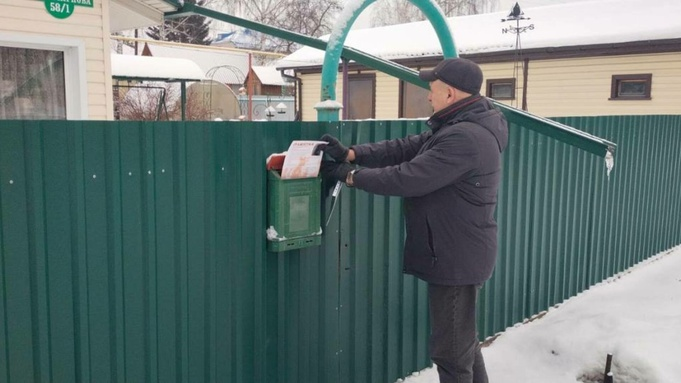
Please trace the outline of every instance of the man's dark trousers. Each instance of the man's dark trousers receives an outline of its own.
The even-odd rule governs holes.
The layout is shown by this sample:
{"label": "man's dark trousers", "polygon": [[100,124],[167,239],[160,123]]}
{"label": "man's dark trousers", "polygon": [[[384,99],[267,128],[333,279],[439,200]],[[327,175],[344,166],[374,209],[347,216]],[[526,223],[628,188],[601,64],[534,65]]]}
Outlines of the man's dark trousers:
{"label": "man's dark trousers", "polygon": [[456,286],[446,286],[429,284],[428,289],[431,329],[430,344],[429,349],[431,358],[438,367],[440,383],[487,383],[488,379],[477,336],[476,325],[476,305],[479,286],[474,285]]}

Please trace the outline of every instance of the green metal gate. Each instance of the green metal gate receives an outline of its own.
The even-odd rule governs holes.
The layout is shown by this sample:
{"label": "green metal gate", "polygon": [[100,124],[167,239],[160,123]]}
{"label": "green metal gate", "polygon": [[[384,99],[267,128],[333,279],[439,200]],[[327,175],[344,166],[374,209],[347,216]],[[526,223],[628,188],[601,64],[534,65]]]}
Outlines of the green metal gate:
{"label": "green metal gate", "polygon": [[[269,153],[283,151],[293,139],[315,139],[329,131],[352,143],[404,136],[425,129],[423,122],[402,120],[329,123],[288,123],[0,121],[0,381],[19,382],[117,381],[122,382],[388,382],[429,365],[427,350],[428,325],[425,284],[400,273],[403,230],[400,200],[344,188],[321,247],[276,254],[265,251],[266,181],[263,162]],[[545,309],[654,254],[680,243],[680,171],[681,116],[562,118],[563,122],[619,144],[615,167],[608,180],[602,159],[518,126],[511,126],[510,142],[504,158],[504,176],[497,215],[500,226],[500,254],[495,274],[482,293],[480,336],[488,336]],[[320,208],[325,219],[331,208],[327,197]]]}

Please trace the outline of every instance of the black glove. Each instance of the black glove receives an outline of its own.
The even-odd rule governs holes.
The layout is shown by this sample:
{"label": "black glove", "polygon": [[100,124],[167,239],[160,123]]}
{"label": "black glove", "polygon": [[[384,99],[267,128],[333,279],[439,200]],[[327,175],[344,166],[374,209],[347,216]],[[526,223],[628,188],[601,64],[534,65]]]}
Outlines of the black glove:
{"label": "black glove", "polygon": [[336,180],[345,183],[348,173],[355,169],[355,166],[344,162],[322,161],[320,169],[323,178],[328,178]]}
{"label": "black glove", "polygon": [[323,151],[336,161],[339,162],[345,162],[348,156],[349,149],[342,144],[337,138],[328,134],[324,134],[320,140],[328,142],[328,144]]}

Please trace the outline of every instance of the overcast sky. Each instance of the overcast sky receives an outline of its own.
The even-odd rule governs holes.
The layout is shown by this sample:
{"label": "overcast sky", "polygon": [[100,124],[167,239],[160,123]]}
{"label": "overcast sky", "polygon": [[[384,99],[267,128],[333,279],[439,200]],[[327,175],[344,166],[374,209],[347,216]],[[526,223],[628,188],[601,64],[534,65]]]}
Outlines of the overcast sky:
{"label": "overcast sky", "polygon": [[[590,1],[588,0],[497,0],[498,5],[496,11],[510,11],[512,7],[517,1],[522,9],[530,8],[540,6],[552,5],[572,2],[585,1]],[[362,13],[353,26],[353,28],[367,28],[371,26],[371,12],[372,6],[370,6]],[[346,3],[350,1],[357,1],[355,0],[345,0]],[[531,15],[527,16],[531,18]]]}

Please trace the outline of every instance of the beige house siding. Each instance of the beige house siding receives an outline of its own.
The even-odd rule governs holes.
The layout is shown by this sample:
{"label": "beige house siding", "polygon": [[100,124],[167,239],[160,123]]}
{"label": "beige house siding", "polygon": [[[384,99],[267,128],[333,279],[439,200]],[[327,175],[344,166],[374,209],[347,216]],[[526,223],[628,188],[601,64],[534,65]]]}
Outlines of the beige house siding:
{"label": "beige house siding", "polygon": [[[481,94],[486,95],[487,81],[497,79],[508,79],[514,77],[514,70],[515,64],[512,62],[504,62],[500,63],[481,64],[481,68],[483,72],[483,81],[481,89]],[[522,108],[523,84],[524,79],[522,66],[519,66],[517,70],[517,79],[516,84],[515,99],[511,100],[499,100],[507,105],[518,108]]]}
{"label": "beige house siding", "polygon": [[376,73],[376,109],[375,118],[381,120],[394,119],[398,117],[399,113],[399,80],[396,78],[384,73]]}
{"label": "beige house siding", "polygon": [[[553,60],[530,61],[528,79],[528,110],[532,113],[547,117],[570,116],[627,115],[681,114],[681,104],[677,96],[681,93],[681,53],[666,53],[664,54],[634,55]],[[651,100],[614,101],[610,99],[612,75],[652,73]]]}
{"label": "beige house siding", "polygon": [[[530,60],[528,66],[527,110],[534,114],[547,117],[622,115],[681,114],[681,103],[678,96],[681,92],[681,53],[660,53],[547,60]],[[651,100],[634,100],[630,101],[610,100],[612,75],[641,74],[652,73]],[[383,73],[376,73],[376,119],[396,119],[399,115],[399,80]],[[316,121],[316,114],[313,107],[319,100],[321,85],[321,74],[307,74],[300,76],[303,80],[303,120]],[[481,64],[484,75],[481,93],[485,94],[487,79],[513,78],[514,62]],[[499,101],[517,108],[522,108],[523,88],[523,70],[520,66],[516,83],[516,99]],[[337,86],[338,101],[342,99],[342,82],[339,74]]]}
{"label": "beige house siding", "polygon": [[[314,106],[320,101],[321,89],[321,74],[310,74],[299,76],[304,80],[302,81],[303,87],[302,120],[305,121],[317,121],[317,112]],[[336,100],[342,104],[343,85],[342,84],[342,75],[339,73],[336,84]],[[342,110],[340,115],[342,118]]]}
{"label": "beige house siding", "polygon": [[316,111],[314,108],[315,104],[320,101],[321,79],[321,74],[301,75],[302,81],[302,121],[316,121],[317,119]]}
{"label": "beige house siding", "polygon": [[[375,113],[376,119],[394,119],[398,115],[399,99],[399,94],[393,90],[398,88],[400,83],[398,79],[383,73],[378,73],[374,71],[362,71],[361,73],[376,73],[376,86]],[[307,74],[299,76],[303,79],[303,92],[302,115],[303,121],[316,121],[318,116],[314,107],[320,100],[321,88],[321,74]],[[336,84],[336,100],[342,103],[343,88],[342,79],[342,75],[339,73]],[[355,71],[350,71],[350,75],[358,73]]]}
{"label": "beige house siding", "polygon": [[67,38],[81,40],[85,48],[85,62],[87,86],[86,102],[87,108],[87,118],[93,120],[113,119],[113,98],[111,90],[112,84],[110,72],[110,59],[108,47],[109,35],[109,7],[108,0],[93,0],[94,8],[76,6],[72,15],[65,19],[58,19],[51,16],[45,8],[44,2],[31,0],[0,0],[0,42],[4,33],[8,33],[30,37],[42,36]]}

